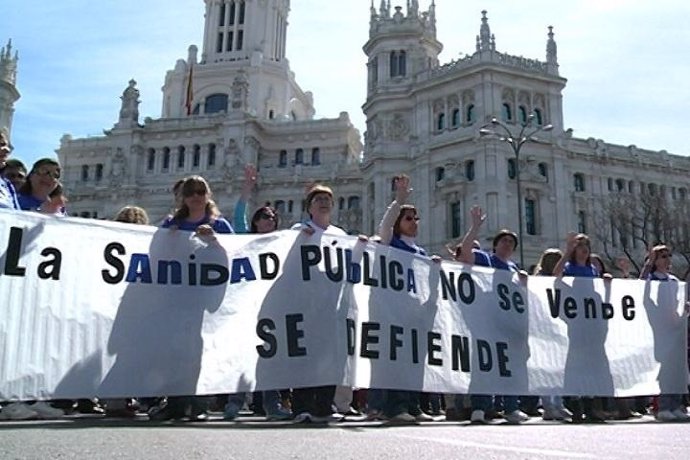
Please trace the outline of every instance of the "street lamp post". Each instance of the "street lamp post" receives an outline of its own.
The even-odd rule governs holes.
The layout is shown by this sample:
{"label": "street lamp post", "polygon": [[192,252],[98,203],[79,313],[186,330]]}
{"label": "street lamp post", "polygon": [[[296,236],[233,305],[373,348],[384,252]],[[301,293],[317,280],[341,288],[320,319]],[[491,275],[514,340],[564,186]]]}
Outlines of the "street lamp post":
{"label": "street lamp post", "polygon": [[520,168],[520,152],[524,144],[530,141],[537,141],[535,135],[540,132],[551,131],[554,125],[549,124],[532,129],[532,123],[536,115],[532,113],[522,125],[519,132],[516,136],[510,129],[510,128],[496,118],[492,118],[491,122],[483,126],[479,131],[480,136],[496,136],[499,140],[509,144],[514,154],[516,164],[515,164],[518,210],[518,242],[520,261],[520,267],[524,270],[523,229],[523,209],[521,183]]}

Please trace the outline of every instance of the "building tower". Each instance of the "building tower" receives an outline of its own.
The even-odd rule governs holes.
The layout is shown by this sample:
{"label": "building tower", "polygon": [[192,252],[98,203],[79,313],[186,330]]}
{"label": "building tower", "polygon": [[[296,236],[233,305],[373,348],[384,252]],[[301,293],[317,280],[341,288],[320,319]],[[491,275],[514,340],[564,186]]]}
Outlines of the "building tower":
{"label": "building tower", "polygon": [[246,113],[264,119],[306,120],[312,118],[315,112],[311,92],[303,92],[295,80],[286,57],[286,35],[290,0],[270,0],[260,1],[238,0],[205,0],[206,8],[203,42],[200,59],[196,45],[189,46],[187,60],[178,60],[174,69],[168,72],[165,78],[162,117],[167,118],[177,118],[186,116],[224,112]]}
{"label": "building tower", "polygon": [[21,97],[16,87],[17,64],[18,60],[18,52],[12,53],[12,44],[10,39],[5,47],[0,48],[0,129],[6,130],[8,133],[11,132],[12,120],[14,112],[14,103]]}
{"label": "building tower", "polygon": [[[363,107],[367,120],[367,129],[365,137],[367,163],[364,174],[365,189],[364,197],[369,209],[384,209],[390,196],[390,186],[386,178],[393,170],[406,171],[409,164],[406,160],[417,147],[415,134],[423,129],[415,115],[416,100],[410,96],[415,90],[419,78],[439,66],[438,57],[443,45],[436,39],[436,21],[435,4],[433,0],[427,11],[421,11],[417,0],[408,0],[406,11],[398,5],[391,11],[390,0],[382,0],[377,11],[372,0],[370,11],[370,23],[369,38],[363,48],[368,60],[367,99]],[[372,215],[364,227],[373,233],[377,217]]]}

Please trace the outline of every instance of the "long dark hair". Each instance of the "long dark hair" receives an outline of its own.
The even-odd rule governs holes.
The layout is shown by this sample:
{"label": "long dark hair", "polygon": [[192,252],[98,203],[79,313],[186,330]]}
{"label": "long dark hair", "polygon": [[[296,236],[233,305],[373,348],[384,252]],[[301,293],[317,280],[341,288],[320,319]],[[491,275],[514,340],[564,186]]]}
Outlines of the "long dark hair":
{"label": "long dark hair", "polygon": [[46,165],[50,165],[58,167],[58,172],[61,173],[61,168],[59,163],[57,160],[50,158],[43,158],[36,161],[33,165],[31,170],[27,176],[25,181],[18,191],[18,193],[26,196],[30,196],[33,194],[33,190],[32,185],[30,179],[37,171],[40,167]]}
{"label": "long dark hair", "polygon": [[274,217],[275,231],[279,225],[279,217],[277,213],[276,209],[268,205],[266,205],[256,210],[251,219],[250,224],[250,233],[258,233],[257,223],[260,218],[264,215],[268,213],[272,213]]}
{"label": "long dark hair", "polygon": [[417,210],[415,206],[409,204],[401,205],[399,214],[394,224],[393,229],[393,233],[396,237],[400,237],[400,225],[403,218],[409,210],[411,211],[414,217],[417,217]]}

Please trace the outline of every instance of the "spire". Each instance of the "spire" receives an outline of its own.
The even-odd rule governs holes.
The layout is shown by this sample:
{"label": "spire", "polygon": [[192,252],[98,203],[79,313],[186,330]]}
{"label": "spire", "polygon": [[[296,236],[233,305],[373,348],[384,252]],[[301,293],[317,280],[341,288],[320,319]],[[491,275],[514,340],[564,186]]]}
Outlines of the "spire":
{"label": "spire", "polygon": [[379,14],[381,18],[386,18],[390,17],[390,1],[382,0],[381,1],[379,10]]}
{"label": "spire", "polygon": [[371,20],[373,20],[377,18],[377,13],[374,4],[374,0],[371,0],[370,12],[370,16]]}
{"label": "spire", "polygon": [[[481,51],[488,51],[492,49],[492,37],[488,21],[487,15],[487,11],[483,9],[482,14],[482,23],[480,29],[480,33],[478,37],[479,49]],[[495,48],[495,40],[493,40],[493,45]]]}
{"label": "spire", "polygon": [[12,42],[9,38],[7,45],[0,50],[0,79],[12,85],[16,84],[16,76],[18,56],[17,50],[12,57]]}
{"label": "spire", "polygon": [[419,15],[419,4],[418,0],[408,0],[408,17],[418,17]]}
{"label": "spire", "polygon": [[550,73],[558,74],[557,44],[554,39],[553,26],[548,26],[548,37],[546,49],[546,58],[547,68]]}

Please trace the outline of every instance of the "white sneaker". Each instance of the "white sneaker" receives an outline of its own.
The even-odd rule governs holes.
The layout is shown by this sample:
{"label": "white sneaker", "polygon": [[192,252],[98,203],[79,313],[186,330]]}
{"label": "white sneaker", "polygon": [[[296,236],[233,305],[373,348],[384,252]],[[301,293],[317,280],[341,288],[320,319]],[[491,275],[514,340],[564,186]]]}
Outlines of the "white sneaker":
{"label": "white sneaker", "polygon": [[38,413],[30,408],[26,403],[16,402],[4,407],[0,413],[0,419],[5,420],[30,420],[37,419],[40,417]]}
{"label": "white sneaker", "polygon": [[563,421],[566,417],[561,412],[558,408],[553,408],[549,407],[549,408],[544,409],[542,416],[543,420],[547,421],[552,420]]}
{"label": "white sneaker", "polygon": [[672,413],[678,421],[686,421],[690,420],[690,415],[687,414],[686,410],[685,410],[681,408],[678,408],[674,410],[673,409]]}
{"label": "white sneaker", "polygon": [[486,418],[485,417],[485,412],[482,410],[477,409],[472,411],[470,419],[471,423],[475,423],[486,424],[487,422]]}
{"label": "white sneaker", "polygon": [[675,421],[677,420],[676,416],[672,411],[668,410],[664,410],[662,411],[658,411],[656,415],[655,416],[656,420],[663,422],[670,422]]}
{"label": "white sneaker", "polygon": [[66,413],[62,410],[51,406],[46,402],[42,401],[39,401],[29,406],[29,408],[38,414],[41,419],[50,419],[63,417]]}
{"label": "white sneaker", "polygon": [[417,420],[417,418],[407,412],[402,412],[390,418],[389,421],[392,423],[415,423]]}
{"label": "white sneaker", "polygon": [[418,422],[430,422],[435,421],[434,417],[424,412],[422,412],[414,416],[415,420]]}
{"label": "white sneaker", "polygon": [[309,412],[301,412],[294,417],[294,422],[297,423],[310,423],[313,417]]}
{"label": "white sneaker", "polygon": [[504,418],[508,424],[520,424],[524,422],[529,420],[529,416],[528,416],[523,412],[518,409],[511,412],[504,414]]}

